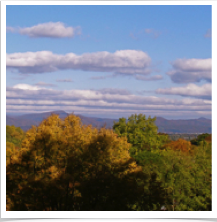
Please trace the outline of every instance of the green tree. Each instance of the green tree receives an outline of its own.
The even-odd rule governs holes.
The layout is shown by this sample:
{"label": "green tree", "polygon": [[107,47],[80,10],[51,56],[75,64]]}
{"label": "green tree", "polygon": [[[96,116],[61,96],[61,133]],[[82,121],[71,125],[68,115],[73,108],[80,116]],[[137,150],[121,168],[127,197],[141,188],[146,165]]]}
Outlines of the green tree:
{"label": "green tree", "polygon": [[140,152],[135,158],[137,164],[143,168],[143,172],[149,177],[144,181],[142,181],[144,185],[144,191],[141,193],[140,200],[137,205],[137,210],[159,210],[164,206],[167,210],[174,211],[204,211],[211,210],[211,162],[210,147],[206,147],[200,146],[194,153],[194,155],[184,152],[180,152],[180,150],[160,150],[152,152],[148,151]]}
{"label": "green tree", "polygon": [[156,125],[155,124],[156,118],[151,118],[150,115],[147,119],[146,116],[142,114],[137,115],[136,113],[135,115],[131,115],[128,119],[128,121],[127,122],[125,118],[121,118],[120,117],[119,122],[115,122],[113,126],[114,131],[120,136],[123,137],[127,137],[128,142],[132,144],[131,154],[133,155],[137,155],[139,151],[144,150],[153,150],[161,148],[163,144],[165,144],[169,139],[168,140],[168,135],[162,134],[158,134],[158,129]]}
{"label": "green tree", "polygon": [[202,142],[206,140],[206,138],[210,138],[211,136],[211,134],[205,133],[203,134],[197,135],[199,136],[195,139],[191,140],[191,144],[193,145],[197,145],[197,146]]}
{"label": "green tree", "polygon": [[133,150],[131,150],[131,154],[136,161],[137,165],[142,167],[143,179],[137,177],[137,183],[139,187],[142,186],[143,188],[140,192],[140,196],[132,209],[137,210],[161,210],[163,206],[167,210],[175,211],[180,210],[211,210],[211,144],[205,141],[199,144],[200,146],[192,148],[190,142],[180,139],[169,143],[168,137],[157,134],[154,119],[148,118],[140,114],[139,116],[133,115],[128,119],[128,123],[124,118],[120,119],[118,123],[115,123],[113,128],[119,136],[127,137],[128,141],[133,145]]}

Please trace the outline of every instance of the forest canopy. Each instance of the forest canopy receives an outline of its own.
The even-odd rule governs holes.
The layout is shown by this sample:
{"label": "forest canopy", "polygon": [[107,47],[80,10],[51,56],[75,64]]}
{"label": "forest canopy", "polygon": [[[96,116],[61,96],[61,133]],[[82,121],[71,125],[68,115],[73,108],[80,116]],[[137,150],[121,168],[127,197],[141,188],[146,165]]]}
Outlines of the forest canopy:
{"label": "forest canopy", "polygon": [[196,145],[184,140],[170,141],[167,135],[159,134],[154,119],[141,114],[129,116],[128,121],[124,118],[120,118],[118,122],[114,123],[113,130],[104,128],[98,129],[91,126],[82,125],[80,118],[74,115],[69,115],[63,120],[56,115],[52,115],[41,122],[38,127],[34,126],[24,134],[21,130],[14,127],[7,127],[6,192],[7,210],[16,211],[30,211],[34,210],[41,211],[55,210],[62,211],[122,211],[189,210],[204,211],[211,210],[211,142],[204,141]]}

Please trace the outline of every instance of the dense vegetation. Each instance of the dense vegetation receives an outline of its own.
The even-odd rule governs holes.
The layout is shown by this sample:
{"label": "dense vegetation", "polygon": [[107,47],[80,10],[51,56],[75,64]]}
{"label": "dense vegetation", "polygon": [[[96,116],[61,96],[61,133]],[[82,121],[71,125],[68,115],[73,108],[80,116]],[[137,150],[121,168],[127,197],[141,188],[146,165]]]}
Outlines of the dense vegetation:
{"label": "dense vegetation", "polygon": [[24,140],[25,134],[21,128],[19,127],[11,126],[7,125],[6,128],[6,139],[7,143],[11,143],[15,146],[19,148],[21,147],[22,142],[23,138]]}
{"label": "dense vegetation", "polygon": [[194,145],[199,145],[205,141],[210,142],[211,142],[212,138],[210,134],[205,133],[200,135],[195,139],[191,140],[191,144]]}
{"label": "dense vegetation", "polygon": [[97,129],[90,126],[82,125],[78,116],[71,115],[62,120],[57,115],[53,115],[42,121],[38,127],[33,127],[24,134],[20,129],[7,127],[7,158],[6,165],[7,171],[6,180],[7,210],[17,211],[28,210],[43,210],[76,211],[80,210],[89,211],[111,211],[140,210],[144,211],[165,210],[187,210],[206,211],[211,210],[211,141],[206,136],[196,144],[180,139],[176,141],[171,141],[166,134],[158,133],[154,118],[147,118],[144,114],[129,116],[128,121],[124,118],[120,118],[118,122],[114,123],[113,130],[103,128]]}

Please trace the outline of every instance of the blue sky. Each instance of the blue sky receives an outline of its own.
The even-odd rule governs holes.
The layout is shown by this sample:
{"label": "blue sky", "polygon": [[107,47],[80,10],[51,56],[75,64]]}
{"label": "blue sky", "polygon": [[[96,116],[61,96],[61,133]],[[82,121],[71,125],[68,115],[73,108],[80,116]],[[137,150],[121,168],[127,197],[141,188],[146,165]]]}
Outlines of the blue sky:
{"label": "blue sky", "polygon": [[211,34],[211,6],[178,6],[155,5],[121,6],[32,6],[10,6],[6,8],[7,33],[6,37],[7,65],[7,113],[20,113],[41,112],[57,110],[62,110],[90,116],[113,118],[126,117],[134,113],[142,113],[147,115],[164,117],[168,119],[182,119],[204,117],[211,118],[211,45],[212,41]]}

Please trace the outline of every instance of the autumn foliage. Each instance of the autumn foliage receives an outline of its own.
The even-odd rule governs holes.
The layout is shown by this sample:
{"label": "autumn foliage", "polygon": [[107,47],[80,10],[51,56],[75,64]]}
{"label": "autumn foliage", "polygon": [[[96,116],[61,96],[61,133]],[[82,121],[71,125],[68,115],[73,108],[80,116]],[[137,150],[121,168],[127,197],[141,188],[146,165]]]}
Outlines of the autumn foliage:
{"label": "autumn foliage", "polygon": [[170,149],[176,151],[181,151],[186,153],[190,152],[191,148],[191,144],[190,142],[180,138],[181,139],[179,139],[176,141],[171,141],[171,142],[164,145],[163,148],[166,149]]}
{"label": "autumn foliage", "polygon": [[[211,210],[211,143],[204,143],[195,149],[194,154],[190,152],[192,148],[191,143],[182,139],[170,143],[167,135],[158,133],[154,123],[155,118],[147,118],[143,114],[130,116],[127,122],[123,117],[114,125],[113,130],[104,128],[98,129],[88,126],[82,125],[80,118],[74,115],[69,115],[63,120],[56,115],[52,115],[43,121],[38,127],[34,126],[24,134],[20,129],[8,128],[11,134],[7,138],[6,157],[6,209],[12,211],[114,211],[141,210],[145,211],[166,209],[167,210]],[[21,142],[20,146],[15,145]]]}
{"label": "autumn foliage", "polygon": [[10,126],[7,125],[6,128],[6,138],[7,142],[13,143],[16,147],[20,148],[22,143],[23,138],[24,140],[25,134],[21,128],[20,127]]}
{"label": "autumn foliage", "polygon": [[[13,146],[7,152],[7,208],[10,210],[80,210],[84,209],[89,210],[112,209],[116,206],[120,210],[127,209],[126,203],[120,201],[115,204],[107,201],[106,208],[104,202],[109,198],[114,200],[120,198],[127,186],[125,182],[126,176],[131,177],[141,170],[129,155],[129,151],[130,145],[125,138],[118,137],[112,130],[108,130],[103,128],[99,130],[90,126],[83,126],[80,120],[77,116],[73,115],[68,116],[65,120],[61,120],[57,115],[52,115],[41,123],[38,127],[32,127],[26,134],[26,138],[23,140],[22,147],[19,152],[15,152]],[[114,187],[117,182],[119,189]],[[122,201],[126,201],[127,196]]]}

